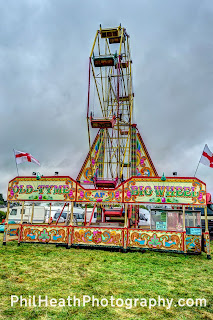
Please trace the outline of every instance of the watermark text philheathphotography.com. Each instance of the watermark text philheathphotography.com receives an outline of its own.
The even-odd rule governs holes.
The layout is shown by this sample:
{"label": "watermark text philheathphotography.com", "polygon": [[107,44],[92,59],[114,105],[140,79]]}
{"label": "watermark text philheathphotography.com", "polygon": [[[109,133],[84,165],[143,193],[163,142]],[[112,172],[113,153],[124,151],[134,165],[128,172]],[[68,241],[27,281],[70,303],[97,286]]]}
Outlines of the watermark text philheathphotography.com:
{"label": "watermark text philheathphotography.com", "polygon": [[72,296],[68,296],[65,298],[54,298],[47,296],[38,295],[26,296],[21,295],[19,296],[15,295],[11,295],[10,299],[11,301],[11,307],[15,307],[19,306],[24,308],[29,307],[63,307],[67,306],[70,307],[84,307],[88,306],[97,307],[109,307],[107,306],[118,308],[124,307],[127,309],[131,309],[135,307],[147,307],[150,309],[157,307],[163,307],[167,309],[167,310],[173,307],[194,307],[192,306],[206,307],[207,302],[205,298],[198,298],[194,299],[190,298],[181,298],[176,301],[172,298],[173,299],[164,298],[160,296],[156,298],[115,298],[113,295],[109,298],[101,298],[94,296],[84,295],[81,297]]}

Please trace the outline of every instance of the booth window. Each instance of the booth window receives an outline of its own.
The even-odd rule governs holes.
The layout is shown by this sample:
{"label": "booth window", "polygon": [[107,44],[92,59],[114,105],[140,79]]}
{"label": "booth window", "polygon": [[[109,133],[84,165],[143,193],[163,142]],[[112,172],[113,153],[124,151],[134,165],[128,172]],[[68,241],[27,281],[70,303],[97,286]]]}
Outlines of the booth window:
{"label": "booth window", "polygon": [[168,231],[183,231],[183,215],[182,211],[172,211],[168,212]]}
{"label": "booth window", "polygon": [[12,209],[10,215],[17,215],[17,209]]}
{"label": "booth window", "polygon": [[[17,215],[17,209],[12,209],[10,213],[10,215]],[[23,214],[25,214],[25,208],[23,211]],[[21,215],[21,210],[20,213]]]}
{"label": "booth window", "polygon": [[167,230],[167,215],[166,211],[151,211],[151,228],[154,230]]}
{"label": "booth window", "polygon": [[186,227],[200,227],[201,225],[201,214],[200,212],[192,211],[190,212],[186,212],[185,219]]}
{"label": "booth window", "polygon": [[[152,230],[156,230],[175,231],[179,232],[183,231],[183,214],[182,210],[175,210],[169,209],[167,210],[151,210],[151,226]],[[200,227],[201,225],[201,215],[200,211],[191,210],[185,212],[185,223],[186,227]]]}

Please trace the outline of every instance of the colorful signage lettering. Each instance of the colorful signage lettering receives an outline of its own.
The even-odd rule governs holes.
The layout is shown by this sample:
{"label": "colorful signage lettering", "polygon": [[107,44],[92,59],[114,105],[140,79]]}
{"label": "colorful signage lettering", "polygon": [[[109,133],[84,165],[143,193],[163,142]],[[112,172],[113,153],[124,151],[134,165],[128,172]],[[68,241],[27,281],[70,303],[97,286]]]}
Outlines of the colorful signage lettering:
{"label": "colorful signage lettering", "polygon": [[71,178],[67,177],[43,177],[38,180],[34,177],[30,178],[17,177],[9,183],[8,194],[8,200],[15,201],[23,201],[21,200],[28,201],[75,201],[76,183]]}
{"label": "colorful signage lettering", "polygon": [[85,189],[78,183],[69,177],[42,177],[38,181],[36,177],[17,177],[9,182],[8,191],[8,201],[51,201],[82,202],[88,202],[119,203],[152,203],[171,204],[206,205],[206,185],[201,181],[195,178],[168,178],[164,181],[157,177],[134,177],[124,182],[115,189]]}
{"label": "colorful signage lettering", "polygon": [[101,202],[108,203],[121,203],[122,201],[123,191],[122,193],[123,188],[121,187],[114,190],[102,190],[98,189],[94,190],[89,189],[83,189],[82,187],[78,186],[77,191],[77,201],[80,202],[90,202],[103,203]]}
{"label": "colorful signage lettering", "polygon": [[124,183],[124,201],[127,202],[151,203],[172,204],[187,204],[206,205],[206,187],[204,183],[199,180],[195,178],[169,178],[162,182],[160,178],[153,177],[147,178],[135,178],[130,179]]}

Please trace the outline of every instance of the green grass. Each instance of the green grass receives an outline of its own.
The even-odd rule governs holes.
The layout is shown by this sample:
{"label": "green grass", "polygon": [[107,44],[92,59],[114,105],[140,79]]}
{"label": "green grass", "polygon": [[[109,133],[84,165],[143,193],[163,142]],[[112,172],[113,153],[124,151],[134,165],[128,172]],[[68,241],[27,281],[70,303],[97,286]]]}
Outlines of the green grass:
{"label": "green grass", "polygon": [[[213,277],[212,260],[206,260],[206,253],[199,256],[187,256],[175,254],[153,252],[131,252],[125,253],[85,249],[67,249],[63,247],[55,247],[55,245],[29,244],[22,244],[19,248],[16,243],[9,242],[6,247],[2,245],[2,234],[0,240],[0,260],[1,264],[0,273],[0,319],[73,319],[77,320],[100,319],[112,320],[123,319],[193,319],[213,319],[212,299]],[[159,295],[164,298],[174,299],[174,304],[181,298],[204,298],[208,301],[206,307],[173,307],[168,310],[162,306],[153,308],[137,306],[130,309],[123,307],[93,307],[89,304],[83,307],[22,307],[18,303],[14,307],[10,306],[10,295],[22,295],[26,298],[35,295],[40,295],[58,299],[76,295],[79,299],[84,295],[93,295],[99,299],[112,297],[125,299],[130,298],[155,298]]]}

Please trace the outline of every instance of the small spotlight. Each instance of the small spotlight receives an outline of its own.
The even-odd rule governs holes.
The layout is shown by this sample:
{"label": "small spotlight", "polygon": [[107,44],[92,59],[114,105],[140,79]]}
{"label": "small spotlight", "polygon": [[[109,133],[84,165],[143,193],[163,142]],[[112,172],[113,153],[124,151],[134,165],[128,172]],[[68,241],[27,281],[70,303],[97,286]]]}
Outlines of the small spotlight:
{"label": "small spotlight", "polygon": [[36,175],[36,172],[32,172],[32,175]]}
{"label": "small spotlight", "polygon": [[173,176],[177,176],[177,172],[173,172]]}
{"label": "small spotlight", "polygon": [[59,172],[55,172],[55,176],[58,176]]}

